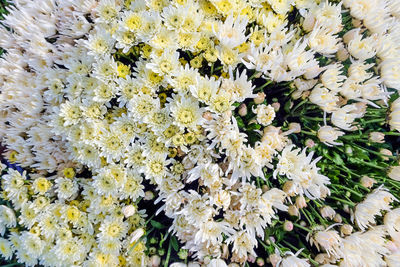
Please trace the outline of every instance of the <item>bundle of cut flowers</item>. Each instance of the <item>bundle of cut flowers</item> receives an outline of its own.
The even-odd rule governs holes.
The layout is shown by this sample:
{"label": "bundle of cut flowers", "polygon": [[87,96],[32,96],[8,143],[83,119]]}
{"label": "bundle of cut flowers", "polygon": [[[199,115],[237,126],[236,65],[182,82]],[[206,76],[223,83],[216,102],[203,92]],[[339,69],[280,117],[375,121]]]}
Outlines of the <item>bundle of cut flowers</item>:
{"label": "bundle of cut flowers", "polygon": [[0,47],[4,50],[0,60],[0,141],[4,148],[1,167],[0,238],[1,264],[9,266],[131,266],[214,267],[263,266],[296,267],[321,266],[361,267],[400,266],[400,97],[400,0],[31,0],[1,1]]}

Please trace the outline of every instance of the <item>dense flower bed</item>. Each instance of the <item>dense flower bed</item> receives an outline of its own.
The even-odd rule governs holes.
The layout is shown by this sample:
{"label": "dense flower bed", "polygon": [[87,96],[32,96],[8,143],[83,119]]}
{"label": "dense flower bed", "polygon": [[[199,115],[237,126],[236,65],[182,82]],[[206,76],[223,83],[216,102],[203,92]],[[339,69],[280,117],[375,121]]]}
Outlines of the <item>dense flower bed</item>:
{"label": "dense flower bed", "polygon": [[394,0],[363,1],[265,0],[126,0],[15,0],[8,4],[0,30],[0,45],[5,51],[0,61],[0,139],[5,148],[4,159],[20,167],[1,166],[0,253],[6,261],[32,266],[212,266],[397,266],[400,261],[400,168],[399,163],[400,91],[400,4]]}

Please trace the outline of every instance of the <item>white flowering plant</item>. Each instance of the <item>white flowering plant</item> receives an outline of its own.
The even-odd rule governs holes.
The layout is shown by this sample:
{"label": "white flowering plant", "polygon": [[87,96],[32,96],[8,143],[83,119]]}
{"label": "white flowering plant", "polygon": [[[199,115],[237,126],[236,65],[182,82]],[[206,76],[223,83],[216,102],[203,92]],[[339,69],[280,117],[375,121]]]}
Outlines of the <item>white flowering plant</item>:
{"label": "white flowering plant", "polygon": [[350,266],[397,266],[400,261],[400,164],[399,160],[400,128],[400,3],[396,0],[345,0],[341,1],[307,0],[45,0],[14,0],[1,3],[3,14],[0,31],[0,46],[4,51],[0,59],[0,141],[5,148],[1,167],[0,252],[4,264],[32,266],[275,266]]}

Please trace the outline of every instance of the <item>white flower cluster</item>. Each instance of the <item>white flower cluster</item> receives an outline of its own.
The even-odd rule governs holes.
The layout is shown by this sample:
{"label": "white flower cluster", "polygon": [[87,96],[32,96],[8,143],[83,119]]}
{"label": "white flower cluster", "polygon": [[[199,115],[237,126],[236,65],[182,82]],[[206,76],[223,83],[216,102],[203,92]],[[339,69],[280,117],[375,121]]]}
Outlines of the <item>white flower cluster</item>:
{"label": "white flower cluster", "polygon": [[[394,200],[398,201],[394,196],[383,188],[378,188],[366,196],[363,202],[356,205],[354,213],[354,218],[361,231],[353,232],[353,226],[346,224],[340,225],[340,235],[338,231],[330,229],[338,225],[333,225],[324,230],[316,231],[309,235],[310,243],[324,252],[317,255],[315,259],[324,266],[339,266],[343,267],[354,266],[387,266],[392,267],[397,266],[400,254],[400,223],[400,208],[393,209],[391,205]],[[382,225],[376,222],[375,217],[381,216],[383,211],[387,212],[384,216]],[[338,262],[340,262],[336,265],[330,265]]]}
{"label": "white flower cluster", "polygon": [[[3,198],[10,201],[18,216],[9,208],[1,206],[0,233],[19,224],[27,230],[13,232],[0,240],[0,252],[7,260],[15,253],[20,262],[32,267],[38,263],[47,266],[147,266],[143,212],[137,210],[137,202],[144,196],[145,184],[157,190],[161,209],[173,222],[170,230],[199,261],[211,257],[210,266],[227,266],[222,259],[241,264],[255,257],[259,238],[264,239],[265,230],[280,213],[293,215],[309,200],[322,200],[330,195],[330,179],[320,173],[314,154],[295,146],[288,136],[301,130],[295,126],[284,132],[278,122],[277,107],[269,104],[254,79],[275,83],[293,81],[297,97],[305,97],[331,115],[330,122],[344,131],[356,130],[354,121],[365,113],[368,104],[379,108],[375,101],[388,101],[387,87],[400,89],[398,28],[400,15],[395,1],[375,0],[371,7],[361,1],[343,1],[358,24],[341,39],[339,35],[343,28],[342,3],[334,4],[324,1],[300,0],[236,0],[131,0],[44,0],[39,5],[33,0],[15,0],[10,15],[5,16],[4,24],[12,30],[0,29],[0,45],[6,52],[0,63],[1,140],[8,148],[7,156],[13,162],[32,169],[29,175],[12,170],[2,177]],[[312,242],[325,249],[334,263],[340,259],[354,267],[351,249],[362,242],[384,244],[385,231],[400,229],[385,222],[386,228],[380,228],[342,238],[336,232],[327,230],[313,237]],[[388,210],[394,196],[383,190],[378,190],[355,210],[356,223],[362,231],[374,224],[374,216]],[[345,133],[325,124],[317,134],[327,145],[337,145],[336,139]],[[250,131],[234,110],[242,103],[251,103],[251,124],[259,127]],[[378,252],[374,246],[374,253],[364,255],[367,248],[358,248],[360,257],[386,256],[386,263],[398,257],[383,246]],[[280,266],[309,266],[308,261],[291,254],[279,260]],[[398,100],[393,106],[390,124],[399,131]],[[333,62],[335,54],[343,62],[351,54],[351,63],[345,75],[343,63]],[[373,71],[374,63],[369,63],[375,56],[379,58],[380,78]],[[269,187],[268,178],[283,181],[283,188]],[[396,220],[397,211],[393,209],[387,219]],[[378,5],[379,23],[373,15]],[[320,66],[320,58],[332,63]],[[295,9],[298,13],[296,19],[289,18]],[[296,197],[296,206],[290,204]],[[224,253],[229,246],[231,253]]]}

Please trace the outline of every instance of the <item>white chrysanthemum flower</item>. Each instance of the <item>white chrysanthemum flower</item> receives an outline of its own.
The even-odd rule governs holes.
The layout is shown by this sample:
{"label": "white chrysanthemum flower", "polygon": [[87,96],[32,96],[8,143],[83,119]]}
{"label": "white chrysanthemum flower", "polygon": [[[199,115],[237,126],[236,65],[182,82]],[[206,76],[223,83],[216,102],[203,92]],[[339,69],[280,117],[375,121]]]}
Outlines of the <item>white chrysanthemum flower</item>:
{"label": "white chrysanthemum flower", "polygon": [[320,78],[323,85],[327,88],[336,92],[338,92],[339,91],[343,81],[347,78],[343,75],[339,75],[341,74],[341,70],[344,66],[340,64],[331,64],[333,65],[328,65],[326,69],[323,73]]}
{"label": "white chrysanthemum flower", "polygon": [[395,209],[391,210],[385,215],[384,219],[384,223],[390,236],[394,239],[398,238],[400,231],[400,208]]}
{"label": "white chrysanthemum flower", "polygon": [[237,231],[237,232],[233,234],[229,239],[228,237],[227,243],[233,243],[233,247],[232,251],[233,253],[237,258],[242,260],[242,261],[247,259],[248,255],[249,254],[255,256],[257,256],[253,248],[257,246],[257,242],[254,236],[251,235],[245,231]]}
{"label": "white chrysanthemum flower", "polygon": [[306,259],[302,259],[297,257],[297,255],[298,253],[288,256],[284,257],[278,264],[277,266],[284,267],[309,267],[311,266]]}
{"label": "white chrysanthemum flower", "polygon": [[84,251],[85,251],[82,245],[81,240],[75,237],[76,238],[70,238],[62,239],[57,241],[55,246],[50,250],[53,255],[57,255],[57,258],[62,261],[67,265],[71,265],[84,259]]}
{"label": "white chrysanthemum flower", "polygon": [[55,180],[56,190],[57,193],[59,198],[64,199],[68,199],[74,196],[74,194],[76,194],[78,190],[78,185],[75,180],[73,180],[66,178],[65,178],[60,177]]}
{"label": "white chrysanthemum flower", "polygon": [[325,111],[329,113],[332,112],[337,109],[337,103],[339,100],[339,98],[336,93],[337,92],[331,91],[326,88],[321,84],[317,84],[311,92],[309,98],[311,102],[318,105],[319,106]]}
{"label": "white chrysanthemum flower", "polygon": [[389,211],[391,208],[391,203],[396,199],[393,195],[383,188],[378,188],[371,193],[367,195],[363,202],[359,203],[355,208],[354,214],[352,217],[355,221],[360,229],[364,230],[368,228],[375,223],[375,217],[381,214],[382,211]]}
{"label": "white chrysanthemum flower", "polygon": [[175,51],[169,50],[164,50],[162,54],[160,55],[152,54],[152,60],[151,62],[146,64],[146,67],[152,70],[152,71],[161,75],[168,75],[179,68],[179,53]]}
{"label": "white chrysanthemum flower", "polygon": [[270,105],[261,104],[256,106],[255,110],[253,105],[253,111],[255,114],[256,112],[258,124],[259,123],[264,126],[267,126],[272,123],[275,117],[275,112],[274,108]]}
{"label": "white chrysanthemum flower", "polygon": [[319,231],[312,236],[310,242],[311,244],[315,244],[319,251],[321,246],[328,254],[328,255],[332,255],[336,258],[340,258],[342,255],[341,249],[342,243],[342,239],[339,235],[337,231],[333,230],[327,230],[323,231]]}
{"label": "white chrysanthemum flower", "polygon": [[167,165],[171,162],[167,158],[165,154],[161,153],[155,153],[157,154],[153,154],[150,158],[149,157],[145,164],[144,171],[146,179],[152,179],[158,184],[160,184],[162,180],[167,174]]}
{"label": "white chrysanthemum flower", "polygon": [[323,54],[332,54],[337,52],[339,48],[338,41],[339,43],[339,38],[332,33],[329,29],[321,25],[316,24],[313,29],[308,38],[308,43],[311,49],[312,49],[316,52]]}
{"label": "white chrysanthemum flower", "polygon": [[223,46],[230,48],[234,48],[245,42],[247,39],[245,33],[248,20],[246,17],[237,16],[235,19],[233,15],[229,15],[224,22],[217,26],[217,28],[213,30],[215,35]]}
{"label": "white chrysanthemum flower", "polygon": [[198,101],[193,98],[186,95],[174,94],[172,98],[167,99],[169,102],[168,107],[171,113],[171,115],[174,119],[173,124],[177,125],[182,130],[186,128],[189,129],[195,130],[197,126],[202,124],[203,120],[204,120],[202,116],[205,109],[200,108]]}
{"label": "white chrysanthemum flower", "polygon": [[41,255],[43,251],[45,245],[45,241],[41,240],[40,237],[34,234],[27,232],[23,232],[21,236],[22,246],[26,252],[28,254],[32,257],[35,258],[39,258]]}
{"label": "white chrysanthemum flower", "polygon": [[11,228],[15,227],[17,222],[16,219],[16,217],[14,211],[10,208],[4,205],[1,205],[0,208],[0,222],[6,226],[6,227]]}
{"label": "white chrysanthemum flower", "polygon": [[13,255],[13,249],[11,243],[11,242],[6,239],[2,238],[0,238],[0,253],[2,257],[6,260],[11,260],[11,259]]}
{"label": "white chrysanthemum flower", "polygon": [[342,143],[336,142],[337,138],[344,135],[345,133],[333,127],[329,126],[322,126],[318,131],[317,135],[320,141],[323,142],[329,146],[336,145],[342,145]]}

